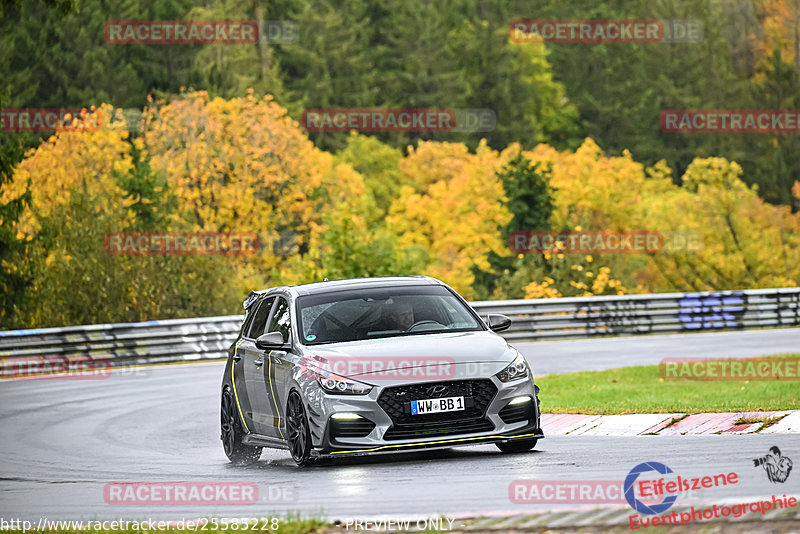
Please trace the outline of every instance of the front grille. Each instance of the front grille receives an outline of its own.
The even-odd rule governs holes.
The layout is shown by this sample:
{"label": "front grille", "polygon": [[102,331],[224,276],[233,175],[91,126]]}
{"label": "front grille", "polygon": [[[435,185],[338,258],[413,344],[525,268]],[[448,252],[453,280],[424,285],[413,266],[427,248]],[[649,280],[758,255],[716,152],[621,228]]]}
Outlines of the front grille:
{"label": "front grille", "polygon": [[[498,390],[490,380],[462,380],[458,381],[418,384],[388,388],[382,392],[377,403],[391,418],[393,425],[382,437],[387,440],[408,439],[474,433],[494,430],[494,425],[485,418],[487,409]],[[465,411],[449,412],[421,415],[411,415],[411,400],[448,397],[463,396],[465,400]],[[439,388],[432,393],[434,387]],[[442,392],[441,387],[447,388]]]}
{"label": "front grille", "polygon": [[426,438],[485,432],[494,430],[494,425],[489,421],[482,418],[469,420],[445,421],[413,425],[393,426],[384,434],[384,440],[392,440]]}
{"label": "front grille", "polygon": [[331,419],[331,438],[335,440],[336,438],[357,437],[365,437],[374,429],[375,423],[363,417],[362,418],[350,420],[348,419]]}
{"label": "front grille", "polygon": [[518,404],[509,404],[499,411],[499,417],[507,424],[530,420],[531,416],[531,401]]}

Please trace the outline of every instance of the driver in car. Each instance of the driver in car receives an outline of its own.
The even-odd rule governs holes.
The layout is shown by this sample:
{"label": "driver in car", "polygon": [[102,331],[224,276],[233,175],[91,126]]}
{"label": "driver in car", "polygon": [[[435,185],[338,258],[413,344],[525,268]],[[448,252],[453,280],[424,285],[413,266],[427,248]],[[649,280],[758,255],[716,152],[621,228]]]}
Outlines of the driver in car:
{"label": "driver in car", "polygon": [[410,302],[404,301],[399,301],[394,303],[389,307],[387,316],[390,324],[396,329],[403,331],[407,331],[414,323],[414,314],[413,307]]}

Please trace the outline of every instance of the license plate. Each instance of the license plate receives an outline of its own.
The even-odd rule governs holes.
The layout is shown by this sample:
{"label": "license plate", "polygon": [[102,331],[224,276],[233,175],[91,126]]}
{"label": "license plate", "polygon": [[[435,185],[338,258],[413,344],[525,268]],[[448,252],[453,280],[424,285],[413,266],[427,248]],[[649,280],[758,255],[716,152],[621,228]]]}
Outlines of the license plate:
{"label": "license plate", "polygon": [[427,399],[411,401],[411,411],[412,415],[422,415],[426,414],[457,411],[461,411],[465,409],[464,396],[450,397],[432,399]]}

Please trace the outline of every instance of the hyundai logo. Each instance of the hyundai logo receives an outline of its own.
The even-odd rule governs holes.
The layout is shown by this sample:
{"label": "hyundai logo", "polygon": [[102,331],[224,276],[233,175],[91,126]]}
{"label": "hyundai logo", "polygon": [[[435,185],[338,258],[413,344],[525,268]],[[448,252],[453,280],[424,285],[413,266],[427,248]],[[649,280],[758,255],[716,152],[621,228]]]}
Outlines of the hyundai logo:
{"label": "hyundai logo", "polygon": [[426,390],[426,394],[430,397],[441,397],[448,393],[449,389],[447,386],[441,385],[438,385],[430,387]]}

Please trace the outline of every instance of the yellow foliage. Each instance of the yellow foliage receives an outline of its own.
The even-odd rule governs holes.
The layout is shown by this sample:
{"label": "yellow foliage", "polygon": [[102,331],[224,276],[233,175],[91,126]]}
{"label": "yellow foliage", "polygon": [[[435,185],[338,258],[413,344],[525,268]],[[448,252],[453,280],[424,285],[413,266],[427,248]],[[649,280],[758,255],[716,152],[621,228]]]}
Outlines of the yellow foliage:
{"label": "yellow foliage", "polygon": [[786,0],[764,0],[759,3],[759,17],[762,29],[758,35],[747,36],[753,40],[759,56],[762,58],[758,65],[760,72],[756,72],[755,78],[763,78],[763,71],[769,67],[765,60],[773,55],[776,48],[780,51],[781,56],[784,61],[791,63],[795,61],[795,46],[797,27],[800,22],[797,3]]}
{"label": "yellow foliage", "polygon": [[554,228],[595,229],[630,229],[632,224],[638,224],[639,204],[642,198],[659,194],[669,188],[671,182],[667,166],[655,166],[648,177],[642,164],[634,161],[630,152],[626,151],[619,157],[607,157],[592,139],[588,138],[574,153],[558,151],[544,143],[523,153],[535,166],[552,169],[550,185],[557,189],[552,223]]}
{"label": "yellow foliage", "polygon": [[546,278],[542,283],[532,282],[525,287],[525,299],[546,298],[555,298],[563,296],[556,288],[551,286],[550,285]]}
{"label": "yellow foliage", "polygon": [[431,142],[421,142],[416,149],[410,149],[408,156],[399,163],[400,170],[416,185],[403,187],[391,207],[386,226],[398,237],[401,250],[419,246],[428,251],[430,259],[422,273],[441,279],[470,299],[473,294],[472,284],[474,279],[471,269],[474,265],[483,270],[489,270],[488,254],[490,250],[502,256],[510,254],[502,241],[498,229],[510,221],[511,215],[505,205],[506,199],[502,184],[496,174],[504,160],[483,141],[474,155],[462,144]]}
{"label": "yellow foliage", "polygon": [[740,178],[742,171],[738,164],[719,158],[698,159],[690,164],[683,178],[684,188],[673,187],[669,194],[650,200],[650,214],[661,221],[664,228],[680,232],[689,232],[698,236],[699,249],[681,254],[655,255],[646,272],[657,285],[668,283],[677,288],[699,290],[795,286],[800,277],[800,214],[792,214],[789,206],[774,206],[763,201],[758,195],[755,187],[749,188]]}
{"label": "yellow foliage", "polygon": [[[165,102],[154,102],[144,111],[142,136],[129,141],[124,119],[97,129],[84,127],[91,117],[78,117],[73,127],[58,132],[34,150],[29,151],[2,192],[2,203],[22,196],[30,184],[33,205],[23,212],[15,229],[20,236],[34,237],[47,217],[60,212],[56,226],[71,232],[95,217],[111,227],[126,223],[113,218],[135,202],[152,208],[152,198],[126,199],[115,178],[134,169],[133,147],[167,180],[161,194],[173,196],[178,204],[165,230],[256,232],[263,247],[258,255],[235,259],[236,278],[230,285],[247,288],[320,279],[328,268],[340,273],[411,271],[440,278],[468,298],[475,297],[473,268],[490,271],[489,254],[510,255],[499,230],[512,220],[498,171],[520,150],[516,144],[499,153],[482,142],[473,154],[460,143],[421,142],[404,157],[374,139],[353,138],[347,152],[334,156],[316,148],[299,127],[270,96],[223,99],[192,91]],[[637,291],[702,290],[788,286],[800,284],[800,215],[789,207],[766,204],[742,179],[742,167],[723,158],[697,158],[686,170],[680,187],[673,184],[668,166],[662,161],[647,169],[628,152],[610,158],[589,138],[574,152],[561,152],[545,144],[523,153],[555,188],[552,228],[582,230],[647,230],[699,237],[701,248],[645,255],[571,255],[560,242],[535,265],[517,257],[510,284],[517,293],[524,287],[525,298],[547,298],[569,295],[625,294],[627,285]],[[57,244],[42,252],[40,266],[79,268],[82,256]],[[152,297],[131,290],[126,305],[157,310]],[[79,196],[88,207],[83,211],[58,210]],[[109,118],[114,110],[106,104],[95,111]],[[800,182],[795,182],[792,192],[800,201]],[[79,221],[72,213],[91,214]],[[361,159],[362,148],[374,149]]]}
{"label": "yellow foliage", "polygon": [[[648,169],[637,163],[627,151],[620,157],[607,157],[590,138],[574,153],[558,151],[548,145],[540,145],[523,154],[535,164],[551,173],[551,185],[556,188],[553,227],[595,230],[642,230],[659,231],[667,237],[669,250],[647,257],[617,257],[612,259],[614,272],[625,271],[641,292],[726,289],[754,287],[776,287],[796,284],[800,278],[800,214],[792,214],[789,207],[769,205],[760,198],[755,187],[750,188],[741,180],[742,166],[722,158],[697,158],[685,171],[682,188],[673,184],[668,166],[662,161]],[[687,250],[682,241],[686,236],[699,237],[702,250]],[[795,185],[795,193],[800,199],[800,185]]]}
{"label": "yellow foliage", "polygon": [[[40,230],[39,220],[51,214],[56,207],[69,203],[72,191],[81,191],[94,200],[97,211],[111,211],[124,204],[123,192],[116,184],[111,171],[127,172],[132,166],[124,121],[115,123],[104,121],[102,128],[95,128],[97,117],[89,112],[82,117],[76,117],[71,127],[58,131],[38,147],[29,151],[16,168],[12,181],[2,188],[3,193],[0,202],[5,203],[22,195],[25,191],[29,180],[32,194],[32,206],[22,213],[17,224],[18,235],[30,238]],[[104,105],[94,111],[101,117],[112,117],[113,107]]]}
{"label": "yellow foliage", "polygon": [[[185,93],[182,98],[153,106],[145,112],[145,144],[154,169],[164,171],[178,199],[178,218],[206,231],[255,231],[264,247],[254,266],[263,274],[277,268],[286,269],[285,260],[294,256],[325,228],[320,215],[332,206],[344,213],[353,210],[364,211],[364,185],[359,174],[347,165],[336,165],[333,156],[316,148],[299,127],[269,95],[259,99],[250,94],[246,97],[229,99],[211,98],[204,92]],[[265,277],[257,286],[268,283]]]}

